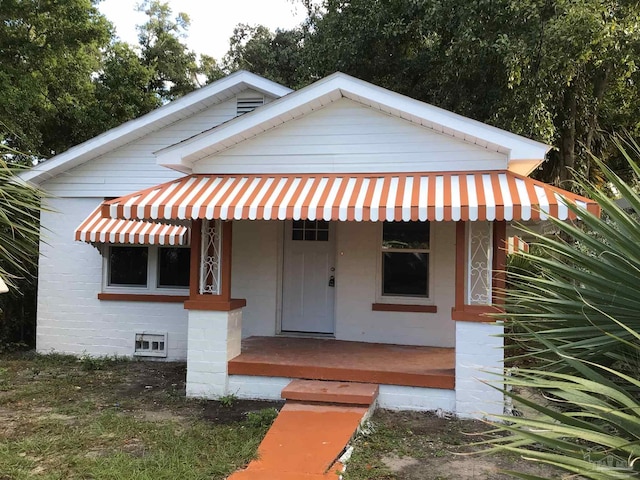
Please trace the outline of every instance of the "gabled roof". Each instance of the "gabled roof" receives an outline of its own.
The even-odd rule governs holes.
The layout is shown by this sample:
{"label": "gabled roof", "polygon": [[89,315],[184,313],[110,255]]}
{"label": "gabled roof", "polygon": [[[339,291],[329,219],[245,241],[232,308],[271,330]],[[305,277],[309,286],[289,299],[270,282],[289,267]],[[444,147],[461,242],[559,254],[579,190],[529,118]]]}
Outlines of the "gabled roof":
{"label": "gabled roof", "polygon": [[51,158],[20,174],[22,180],[38,184],[46,180],[150,133],[213,105],[229,99],[241,91],[250,88],[276,98],[289,94],[292,90],[272,81],[246,71],[238,71],[152,111],[136,119],[127,122]]}
{"label": "gabled roof", "polygon": [[193,163],[200,159],[214,154],[286,122],[309,113],[344,97],[441,133],[488,149],[506,154],[509,160],[509,169],[520,174],[528,174],[543,161],[546,153],[552,147],[465,117],[374,85],[342,73],[338,72],[256,110],[171,146],[167,147],[156,152],[158,164],[191,174]]}

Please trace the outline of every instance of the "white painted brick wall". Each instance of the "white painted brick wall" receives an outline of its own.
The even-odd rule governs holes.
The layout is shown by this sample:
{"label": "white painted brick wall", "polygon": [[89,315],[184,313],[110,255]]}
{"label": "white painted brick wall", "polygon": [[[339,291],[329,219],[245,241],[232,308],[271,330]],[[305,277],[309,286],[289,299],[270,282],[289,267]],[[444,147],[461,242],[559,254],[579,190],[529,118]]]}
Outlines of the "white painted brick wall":
{"label": "white painted brick wall", "polygon": [[503,366],[503,339],[495,336],[503,333],[503,326],[477,322],[470,322],[456,321],[456,411],[461,418],[480,418],[488,416],[502,414],[504,409],[504,396],[501,390],[494,389],[489,384],[500,387],[502,386],[496,381],[500,378],[490,372],[502,372]]}
{"label": "white painted brick wall", "polygon": [[456,396],[454,390],[414,387],[390,385],[380,385],[378,401],[378,405],[382,408],[394,410],[430,411],[439,409],[447,412],[451,412],[455,411],[456,401]]}
{"label": "white painted brick wall", "polygon": [[[454,390],[413,387],[390,385],[380,385],[378,404],[380,408],[395,410],[427,411],[440,409],[449,412],[453,412],[455,408],[455,394]],[[250,399],[281,400],[281,391],[294,379],[281,377],[230,375],[228,391],[239,398]]]}
{"label": "white painted brick wall", "polygon": [[232,287],[231,292],[233,298],[243,298],[247,300],[247,305],[243,310],[243,336],[273,336],[276,332],[276,309],[278,290],[278,271],[280,267],[278,263],[278,233],[283,227],[283,222],[277,221],[233,221],[232,275]]}
{"label": "white painted brick wall", "polygon": [[194,397],[214,399],[229,393],[228,384],[227,361],[240,353],[240,349],[242,322],[242,310],[238,309],[231,312],[196,310],[188,310],[188,342],[186,394],[190,397]]}
{"label": "white painted brick wall", "polygon": [[279,377],[256,376],[230,375],[228,389],[231,394],[235,395],[239,398],[246,399],[275,400],[282,400],[281,395],[281,391],[293,380],[289,378]]}
{"label": "white painted brick wall", "polygon": [[372,304],[376,302],[378,258],[381,253],[381,223],[361,222],[338,222],[337,241],[336,302],[336,338],[342,340],[445,347],[453,347],[455,343],[455,326],[451,319],[450,312],[454,303],[455,223],[432,222],[432,250],[430,260],[433,264],[431,288],[434,302],[438,309],[437,313],[382,312],[372,310]]}
{"label": "white painted brick wall", "polygon": [[134,349],[135,333],[146,332],[168,332],[168,360],[185,360],[187,355],[187,314],[182,303],[168,303],[101,301],[96,298],[102,287],[102,257],[98,249],[88,244],[74,241],[74,230],[95,208],[103,198],[52,198],[47,201],[53,212],[42,212],[41,219],[43,237],[40,248],[36,350],[41,353],[56,352],[74,354],[132,356]]}

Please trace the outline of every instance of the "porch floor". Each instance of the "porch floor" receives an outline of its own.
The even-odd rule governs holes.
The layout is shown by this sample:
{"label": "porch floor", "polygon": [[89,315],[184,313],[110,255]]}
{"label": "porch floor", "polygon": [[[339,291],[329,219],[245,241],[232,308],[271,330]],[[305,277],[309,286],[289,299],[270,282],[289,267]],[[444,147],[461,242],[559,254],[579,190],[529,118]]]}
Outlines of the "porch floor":
{"label": "porch floor", "polygon": [[228,361],[228,373],[234,375],[265,376],[322,380],[347,381],[432,388],[453,389],[455,384],[455,350],[450,348],[398,345],[344,341],[325,339],[285,337],[250,337],[242,341],[241,354]]}

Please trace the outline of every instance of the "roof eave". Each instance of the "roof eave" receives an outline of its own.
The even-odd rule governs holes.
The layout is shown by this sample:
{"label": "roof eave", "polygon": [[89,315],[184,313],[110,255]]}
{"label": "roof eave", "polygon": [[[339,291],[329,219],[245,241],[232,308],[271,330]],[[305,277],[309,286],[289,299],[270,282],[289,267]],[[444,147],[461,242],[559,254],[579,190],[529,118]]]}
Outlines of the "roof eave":
{"label": "roof eave", "polygon": [[279,97],[292,93],[291,89],[272,81],[249,72],[241,70],[188,94],[181,98],[160,107],[136,119],[131,120],[103,133],[41,163],[26,171],[19,174],[19,178],[29,183],[37,185],[70,169],[109,151],[111,146],[116,148],[129,142],[162,126],[162,121],[176,116],[175,120],[170,120],[166,123],[173,123],[181,113],[187,111],[195,105],[209,98],[217,96],[232,88],[243,85],[275,97]]}

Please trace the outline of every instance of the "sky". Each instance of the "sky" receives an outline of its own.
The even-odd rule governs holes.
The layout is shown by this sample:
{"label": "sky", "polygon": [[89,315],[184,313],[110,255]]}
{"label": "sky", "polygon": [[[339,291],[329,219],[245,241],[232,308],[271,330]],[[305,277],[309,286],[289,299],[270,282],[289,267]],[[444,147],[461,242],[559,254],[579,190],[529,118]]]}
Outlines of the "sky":
{"label": "sky", "polygon": [[[273,30],[277,28],[290,28],[300,23],[304,18],[304,8],[294,0],[164,0],[171,6],[173,13],[184,12],[190,17],[191,24],[185,41],[189,48],[199,54],[208,54],[218,60],[228,51],[228,41],[238,23],[253,25],[262,24]],[[137,44],[136,24],[145,23],[145,15],[135,9],[138,0],[104,0],[98,4],[99,10],[115,25],[117,37],[132,44]]]}

